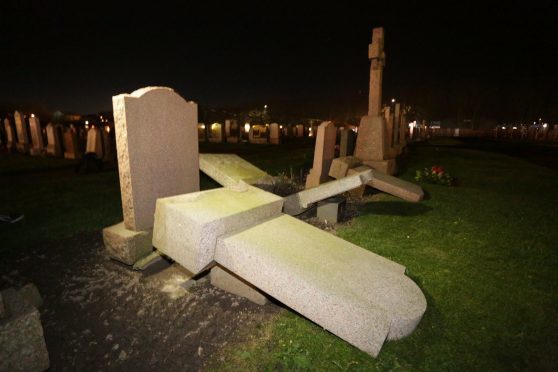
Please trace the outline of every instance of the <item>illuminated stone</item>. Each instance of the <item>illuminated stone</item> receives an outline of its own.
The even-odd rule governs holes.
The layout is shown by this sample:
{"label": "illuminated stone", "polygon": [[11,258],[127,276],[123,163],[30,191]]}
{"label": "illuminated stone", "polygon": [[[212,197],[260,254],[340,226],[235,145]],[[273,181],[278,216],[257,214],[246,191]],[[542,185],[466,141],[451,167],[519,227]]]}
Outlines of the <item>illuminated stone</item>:
{"label": "illuminated stone", "polygon": [[7,138],[7,142],[6,144],[7,148],[9,151],[13,151],[17,149],[17,142],[15,132],[15,130],[12,123],[9,118],[5,118],[4,121],[4,127],[6,134]]}
{"label": "illuminated stone", "polygon": [[199,154],[199,166],[201,171],[213,179],[221,185],[226,187],[237,188],[244,188],[240,183],[253,184],[268,184],[272,182],[272,177],[262,170],[245,160],[234,154]]}
{"label": "illuminated stone", "polygon": [[51,123],[46,125],[47,141],[47,146],[46,150],[47,154],[53,156],[58,157],[62,156],[62,146],[61,141],[62,135],[60,126],[56,126]]}
{"label": "illuminated stone", "polygon": [[136,232],[152,229],[156,198],[182,194],[199,190],[198,146],[197,137],[197,105],[193,102],[187,102],[170,88],[156,87],[146,87],[129,94],[123,94],[113,97],[113,103],[121,192],[125,227]]}
{"label": "illuminated stone", "polygon": [[237,191],[227,188],[220,188],[171,197],[158,199],[155,214],[155,222],[153,232],[153,244],[159,251],[168,256],[196,275],[213,262],[216,242],[218,237],[253,225],[261,221],[279,214],[283,205],[283,198],[251,186],[246,186],[245,191]]}
{"label": "illuminated stone", "polygon": [[133,231],[126,228],[123,222],[119,223],[103,229],[103,241],[109,255],[113,258],[128,265],[132,265],[142,258],[148,255],[153,251],[152,242],[152,231]]}
{"label": "illuminated stone", "polygon": [[290,216],[282,215],[263,222],[253,227],[219,238],[215,256],[217,262],[260,289],[324,328],[369,354],[377,356],[385,340],[399,339],[409,334],[416,328],[427,306],[425,298],[418,286],[404,274],[404,267]]}

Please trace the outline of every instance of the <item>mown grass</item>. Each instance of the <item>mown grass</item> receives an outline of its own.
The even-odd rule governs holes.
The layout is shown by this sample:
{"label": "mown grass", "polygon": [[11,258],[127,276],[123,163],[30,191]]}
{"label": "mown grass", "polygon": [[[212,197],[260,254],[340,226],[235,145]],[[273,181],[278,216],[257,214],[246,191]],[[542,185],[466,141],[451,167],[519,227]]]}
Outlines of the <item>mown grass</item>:
{"label": "mown grass", "polygon": [[[416,332],[403,340],[386,343],[376,360],[305,319],[287,310],[262,327],[246,344],[229,346],[222,361],[216,360],[211,368],[224,370],[558,370],[558,301],[557,205],[558,175],[556,171],[501,154],[468,149],[453,140],[437,146],[416,146],[411,149],[403,178],[412,180],[415,170],[439,164],[459,180],[458,188],[424,184],[428,199],[419,204],[406,203],[385,195],[362,207],[360,216],[337,230],[341,237],[407,266],[407,274],[416,281],[427,297],[428,309]],[[5,253],[33,249],[40,250],[43,242],[87,230],[97,230],[122,220],[118,175],[115,170],[78,176],[73,170],[74,163],[61,160],[0,155],[0,209],[17,211],[26,214],[21,223],[0,224],[0,252]],[[312,147],[291,144],[283,147],[237,145],[228,149],[272,173],[297,172],[311,165]],[[224,146],[203,146],[201,151],[224,152]],[[216,186],[207,179],[203,179],[203,188]]]}
{"label": "mown grass", "polygon": [[418,328],[411,336],[399,341],[386,343],[377,359],[372,358],[312,323],[287,310],[266,326],[259,337],[246,344],[231,347],[224,362],[212,368],[223,370],[491,370],[556,370],[558,346],[558,294],[557,211],[558,175],[555,171],[500,154],[458,148],[417,146],[412,151],[403,178],[412,180],[415,170],[439,164],[460,180],[460,186],[452,187],[424,184],[428,199],[420,204],[405,203],[387,195],[364,206],[359,217],[337,231],[341,237],[406,266],[408,275],[418,283],[427,298],[428,309]]}

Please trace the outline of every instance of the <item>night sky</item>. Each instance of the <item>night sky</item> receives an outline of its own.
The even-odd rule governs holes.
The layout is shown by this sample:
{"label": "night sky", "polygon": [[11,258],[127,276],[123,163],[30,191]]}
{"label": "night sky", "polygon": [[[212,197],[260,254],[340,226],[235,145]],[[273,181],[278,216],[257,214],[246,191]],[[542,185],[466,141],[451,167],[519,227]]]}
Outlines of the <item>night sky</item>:
{"label": "night sky", "polygon": [[1,31],[0,84],[0,103],[5,107],[34,103],[52,110],[92,113],[111,109],[111,96],[149,85],[170,86],[185,98],[210,107],[231,107],[268,104],[273,109],[338,118],[364,114],[367,105],[369,70],[367,51],[373,27],[385,27],[387,63],[384,76],[384,101],[393,97],[419,107],[429,119],[480,116],[496,121],[528,120],[541,115],[558,123],[558,7],[553,1],[489,2],[475,4],[463,1],[437,6],[428,6],[421,2],[367,2],[366,6],[322,3],[313,6],[287,2],[264,5],[240,6],[238,2],[200,2],[195,6],[182,2],[151,1],[149,7],[136,2],[125,5],[97,2],[1,1],[0,6]]}

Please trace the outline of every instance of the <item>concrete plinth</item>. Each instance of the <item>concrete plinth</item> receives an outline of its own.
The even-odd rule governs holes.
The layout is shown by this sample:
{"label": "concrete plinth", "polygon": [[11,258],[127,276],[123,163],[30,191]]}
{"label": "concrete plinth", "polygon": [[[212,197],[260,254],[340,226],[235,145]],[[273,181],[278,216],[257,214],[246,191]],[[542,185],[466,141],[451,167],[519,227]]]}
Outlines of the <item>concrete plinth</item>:
{"label": "concrete plinth", "polygon": [[123,222],[103,229],[103,238],[105,246],[110,256],[115,259],[126,264],[131,265],[151,253],[153,249],[152,244],[152,231],[133,231],[126,228]]}

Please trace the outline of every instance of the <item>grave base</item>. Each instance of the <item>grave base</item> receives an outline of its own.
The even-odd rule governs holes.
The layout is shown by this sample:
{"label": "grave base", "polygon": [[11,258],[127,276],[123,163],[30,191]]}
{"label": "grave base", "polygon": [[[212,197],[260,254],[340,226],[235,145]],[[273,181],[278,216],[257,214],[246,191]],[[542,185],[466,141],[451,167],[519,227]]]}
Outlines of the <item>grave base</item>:
{"label": "grave base", "polygon": [[44,149],[32,148],[30,150],[30,155],[35,156],[41,156],[45,154],[45,150]]}
{"label": "grave base", "polygon": [[386,174],[391,175],[395,175],[397,171],[397,163],[395,158],[391,159],[383,160],[363,160],[363,164],[369,166],[374,169]]}
{"label": "grave base", "polygon": [[152,243],[152,231],[134,231],[126,229],[123,222],[103,229],[103,240],[106,248],[110,256],[115,259],[128,265],[132,265],[139,260],[150,254],[153,250]]}
{"label": "grave base", "polygon": [[259,305],[264,305],[268,303],[268,299],[253,286],[241,278],[240,278],[219,266],[214,266],[211,270],[210,276],[212,285],[226,291],[241,297],[243,297]]}
{"label": "grave base", "polygon": [[345,213],[346,205],[346,199],[342,197],[334,197],[318,202],[317,211],[317,218],[326,223],[331,223],[335,224],[341,221]]}
{"label": "grave base", "polygon": [[16,147],[18,152],[23,153],[29,153],[30,146],[28,145],[30,144],[21,143],[17,143]]}

